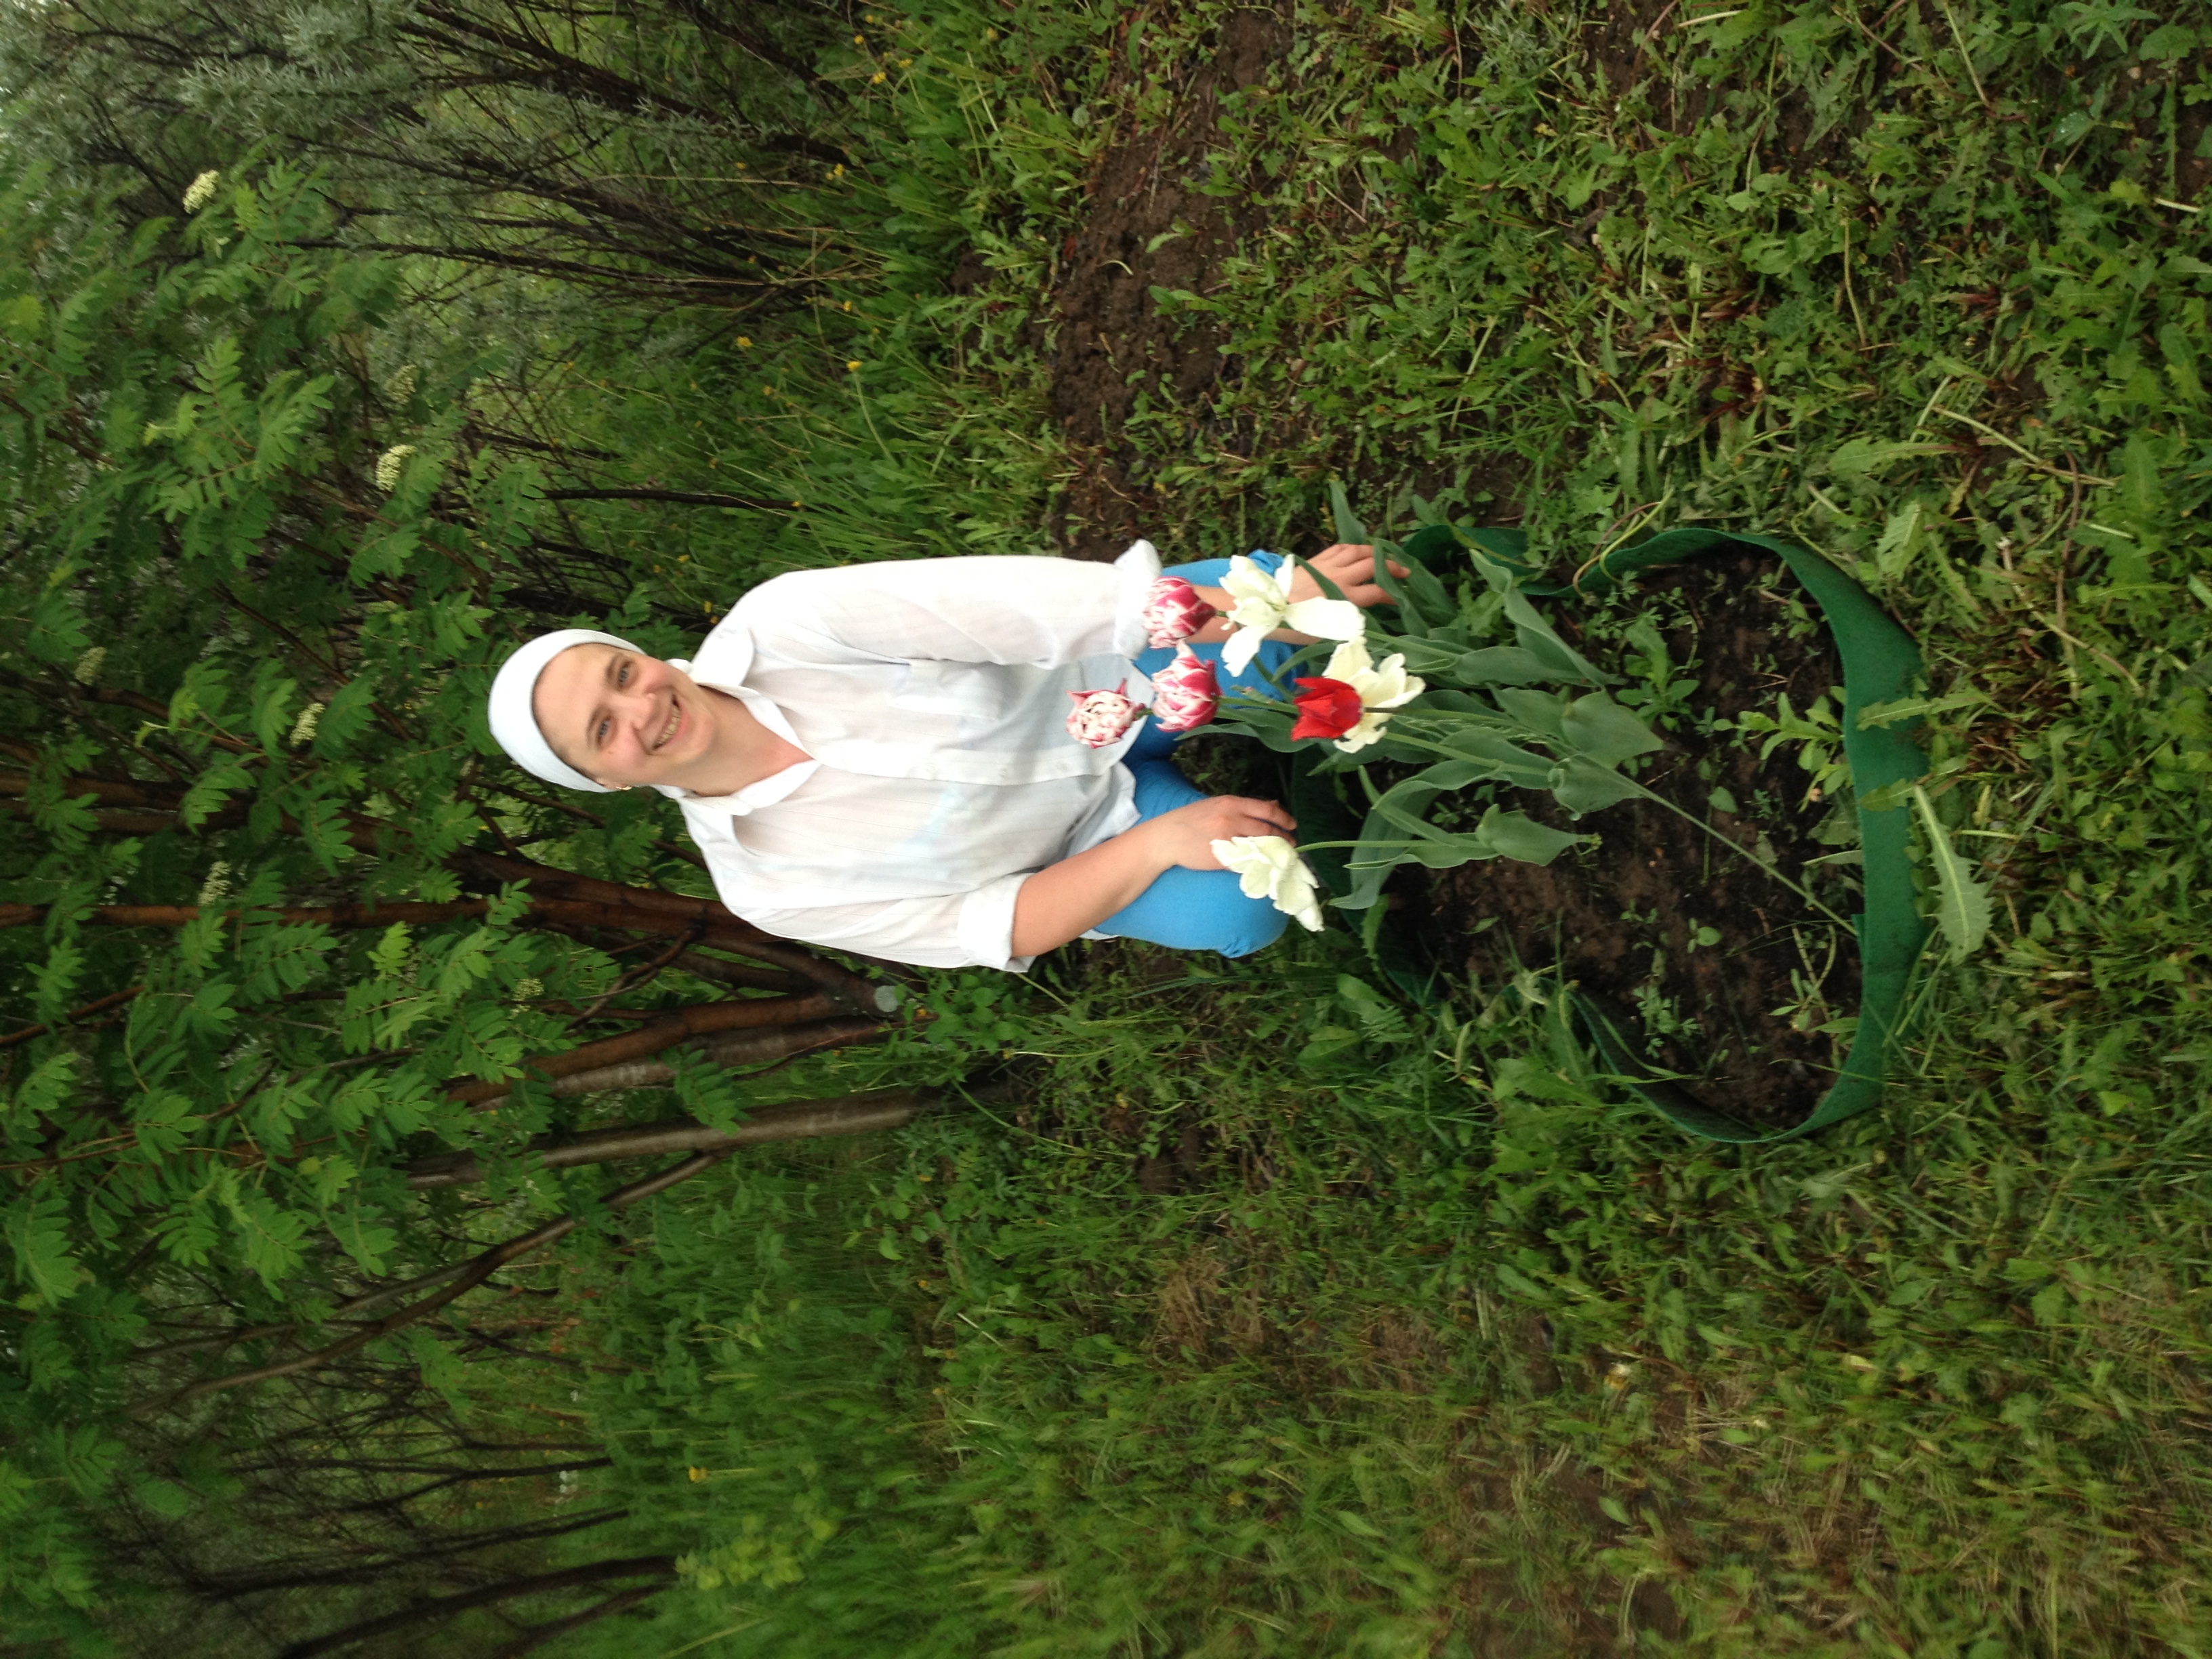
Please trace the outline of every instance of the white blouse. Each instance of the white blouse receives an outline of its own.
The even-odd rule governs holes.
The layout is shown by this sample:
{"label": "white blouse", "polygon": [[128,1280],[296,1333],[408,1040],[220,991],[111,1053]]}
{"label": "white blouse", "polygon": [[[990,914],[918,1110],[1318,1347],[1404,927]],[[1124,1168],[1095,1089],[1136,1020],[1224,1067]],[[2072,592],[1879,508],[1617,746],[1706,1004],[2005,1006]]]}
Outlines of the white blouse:
{"label": "white blouse", "polygon": [[1115,836],[1137,822],[1132,775],[1117,762],[1136,735],[1094,750],[1066,732],[1070,692],[1123,686],[1140,702],[1151,689],[1131,659],[1146,647],[1141,608],[1161,566],[1152,544],[1139,540],[1110,567],[1051,557],[948,557],[784,574],[745,593],[684,668],[696,682],[740,697],[763,724],[812,757],[728,796],[705,798],[674,791],[725,905],[755,925],[781,936],[920,965],[1026,970],[1033,958],[1012,954],[1015,898],[1029,875]]}

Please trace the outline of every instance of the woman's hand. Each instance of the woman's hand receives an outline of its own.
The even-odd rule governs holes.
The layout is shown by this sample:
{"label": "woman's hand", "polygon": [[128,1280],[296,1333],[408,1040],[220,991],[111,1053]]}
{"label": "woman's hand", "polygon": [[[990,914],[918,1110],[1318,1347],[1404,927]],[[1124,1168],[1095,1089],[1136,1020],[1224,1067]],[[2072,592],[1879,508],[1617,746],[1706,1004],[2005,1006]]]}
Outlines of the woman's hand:
{"label": "woman's hand", "polygon": [[1167,864],[1205,872],[1224,868],[1212,851],[1211,842],[1238,836],[1295,836],[1296,820],[1278,802],[1217,795],[1164,813],[1126,833],[1151,838],[1154,855]]}
{"label": "woman's hand", "polygon": [[1030,957],[1067,943],[1135,901],[1166,868],[1178,866],[1203,871],[1224,868],[1212,853],[1211,842],[1242,836],[1291,836],[1296,821],[1277,803],[1233,797],[1212,797],[1161,815],[1028,878],[1017,892],[1012,933],[1012,954]]}
{"label": "woman's hand", "polygon": [[[1371,545],[1340,544],[1329,546],[1307,562],[1333,580],[1345,599],[1362,608],[1395,602],[1375,580],[1375,550]],[[1200,599],[1220,613],[1190,636],[1193,643],[1222,643],[1235,631],[1225,615],[1236,601],[1222,588],[1200,586],[1195,590]],[[1291,603],[1325,596],[1311,572],[1301,566],[1291,565],[1292,575],[1287,592]],[[1286,642],[1312,643],[1311,636],[1285,629],[1276,629],[1268,637]],[[1401,579],[1410,574],[1402,563],[1391,560],[1389,568]]]}
{"label": "woman's hand", "polygon": [[[1361,608],[1396,602],[1375,580],[1375,550],[1372,545],[1339,544],[1328,547],[1306,562],[1336,585],[1344,598]],[[1325,596],[1311,572],[1302,567],[1294,567],[1296,572],[1288,589],[1292,602]],[[1390,561],[1390,573],[1401,579],[1410,573],[1401,562]]]}

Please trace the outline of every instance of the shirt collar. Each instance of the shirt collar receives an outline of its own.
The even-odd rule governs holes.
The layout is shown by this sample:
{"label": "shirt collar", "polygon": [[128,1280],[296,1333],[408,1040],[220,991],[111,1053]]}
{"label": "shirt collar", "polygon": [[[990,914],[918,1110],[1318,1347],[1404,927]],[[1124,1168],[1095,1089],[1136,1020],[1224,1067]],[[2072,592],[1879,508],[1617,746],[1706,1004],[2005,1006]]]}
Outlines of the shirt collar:
{"label": "shirt collar", "polygon": [[[669,663],[699,684],[738,697],[765,727],[794,746],[801,746],[795,731],[780,708],[767,695],[742,683],[756,653],[750,634],[733,619],[726,619],[703,641],[696,661],[672,659]],[[724,797],[702,796],[675,786],[655,786],[664,794],[688,808],[740,817],[786,799],[812,776],[821,763],[811,758],[794,764]]]}

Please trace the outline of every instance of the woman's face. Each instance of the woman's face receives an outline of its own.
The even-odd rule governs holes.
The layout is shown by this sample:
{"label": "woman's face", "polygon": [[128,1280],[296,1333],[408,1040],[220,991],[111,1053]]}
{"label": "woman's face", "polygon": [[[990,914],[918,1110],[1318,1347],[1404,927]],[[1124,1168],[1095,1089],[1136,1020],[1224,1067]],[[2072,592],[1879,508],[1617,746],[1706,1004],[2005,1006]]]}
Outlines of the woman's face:
{"label": "woman's face", "polygon": [[677,782],[714,747],[717,715],[707,694],[686,675],[661,660],[605,644],[586,643],[562,651],[540,672],[532,703],[538,726],[558,756],[583,775],[611,787]]}

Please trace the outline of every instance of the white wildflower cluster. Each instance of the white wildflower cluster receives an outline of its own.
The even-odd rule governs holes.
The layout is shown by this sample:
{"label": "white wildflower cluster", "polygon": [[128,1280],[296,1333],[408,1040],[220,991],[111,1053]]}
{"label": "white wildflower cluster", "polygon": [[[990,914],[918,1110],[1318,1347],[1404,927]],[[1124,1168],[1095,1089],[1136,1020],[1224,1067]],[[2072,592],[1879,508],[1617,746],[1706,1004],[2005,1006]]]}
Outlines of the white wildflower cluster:
{"label": "white wildflower cluster", "polygon": [[403,404],[410,399],[419,382],[420,370],[417,365],[410,363],[400,367],[390,378],[386,386],[386,397],[395,404]]}
{"label": "white wildflower cluster", "polygon": [[219,169],[201,172],[191,182],[182,196],[182,204],[186,213],[195,213],[212,199],[220,185],[221,175]]}
{"label": "white wildflower cluster", "polygon": [[397,489],[402,468],[407,459],[416,452],[415,445],[399,444],[388,448],[378,459],[374,471],[374,477],[377,488],[388,494]]}
{"label": "white wildflower cluster", "polygon": [[88,650],[78,661],[73,672],[73,678],[80,684],[89,686],[96,684],[107,654],[106,647],[96,646]]}
{"label": "white wildflower cluster", "polygon": [[544,989],[543,981],[535,976],[529,976],[517,982],[514,988],[514,1000],[517,1002],[528,1002],[542,995]]}
{"label": "white wildflower cluster", "polygon": [[218,860],[211,866],[199,893],[198,903],[204,911],[217,903],[231,891],[230,877],[232,867],[228,861]]}
{"label": "white wildflower cluster", "polygon": [[319,717],[326,705],[317,701],[307,705],[298,716],[289,739],[290,746],[296,749],[313,740]]}

